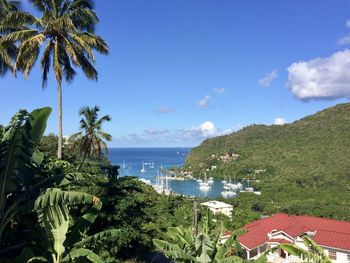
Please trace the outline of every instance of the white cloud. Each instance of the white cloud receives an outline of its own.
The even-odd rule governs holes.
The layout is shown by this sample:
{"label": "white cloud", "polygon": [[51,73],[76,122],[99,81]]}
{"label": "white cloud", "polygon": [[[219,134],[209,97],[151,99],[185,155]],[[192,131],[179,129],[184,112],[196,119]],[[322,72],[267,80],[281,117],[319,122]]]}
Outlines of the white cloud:
{"label": "white cloud", "polygon": [[349,28],[350,28],[350,20],[349,18],[346,22],[346,27]]}
{"label": "white cloud", "polygon": [[223,94],[225,91],[225,89],[223,88],[215,88],[214,91],[216,94]]}
{"label": "white cloud", "polygon": [[350,50],[346,49],[346,50],[337,52],[328,57],[322,58],[318,58],[307,61],[302,61],[294,63],[287,68],[289,73],[287,85],[289,89],[293,92],[295,96],[303,100],[312,99],[331,99],[345,97],[350,97]]}
{"label": "white cloud", "polygon": [[[350,44],[350,34],[347,35],[342,37],[338,40],[338,45],[346,45]],[[346,25],[347,28],[350,28],[350,20],[347,20],[345,25]]]}
{"label": "white cloud", "polygon": [[146,129],[144,132],[144,136],[156,136],[169,134],[171,132],[167,129]]}
{"label": "white cloud", "polygon": [[174,112],[175,110],[174,108],[168,107],[162,107],[160,108],[155,110],[156,113],[167,113]]}
{"label": "white cloud", "polygon": [[212,121],[206,121],[196,126],[189,128],[179,129],[175,130],[163,129],[145,129],[141,134],[131,133],[116,139],[115,138],[114,142],[124,145],[156,145],[154,144],[172,145],[176,144],[181,145],[196,145],[208,138],[214,137],[231,133],[237,130],[242,127],[239,126],[235,129],[219,130],[216,126]]}
{"label": "white cloud", "polygon": [[203,135],[204,136],[206,137],[215,135],[218,131],[213,122],[209,121],[205,121],[207,122],[202,123],[198,128]]}
{"label": "white cloud", "polygon": [[274,123],[274,125],[283,125],[287,123],[285,119],[280,117],[279,118],[275,118]]}
{"label": "white cloud", "polygon": [[346,45],[350,44],[350,35],[346,35],[348,36],[341,37],[338,41],[338,45]]}
{"label": "white cloud", "polygon": [[204,98],[197,102],[197,106],[203,108],[207,107],[209,103],[209,101],[211,97],[208,95],[207,94]]}
{"label": "white cloud", "polygon": [[278,75],[276,69],[273,69],[272,72],[268,73],[266,73],[264,77],[258,81],[260,85],[267,87],[270,86],[270,85],[274,79],[276,79]]}

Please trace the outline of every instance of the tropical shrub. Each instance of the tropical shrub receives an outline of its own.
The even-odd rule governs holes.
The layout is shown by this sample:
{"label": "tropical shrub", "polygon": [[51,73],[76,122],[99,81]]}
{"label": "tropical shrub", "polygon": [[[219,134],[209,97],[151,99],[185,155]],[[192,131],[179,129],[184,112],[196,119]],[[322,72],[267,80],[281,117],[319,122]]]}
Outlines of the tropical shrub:
{"label": "tropical shrub", "polygon": [[[65,191],[55,188],[48,188],[45,193],[37,198],[34,205],[34,209],[37,213],[40,226],[45,230],[46,238],[49,243],[48,249],[45,247],[43,251],[44,255],[40,258],[49,262],[59,263],[60,262],[76,262],[83,259],[93,262],[104,262],[101,258],[87,247],[92,249],[102,242],[120,236],[120,231],[115,229],[111,230],[106,230],[89,236],[87,233],[90,227],[94,222],[100,211],[103,203],[95,196],[79,192]],[[71,209],[79,205],[93,205],[86,209],[80,217],[74,220],[71,216]]]}
{"label": "tropical shrub", "polygon": [[314,241],[309,237],[304,235],[303,240],[303,241],[308,250],[306,250],[296,245],[290,244],[280,244],[279,247],[280,248],[292,255],[299,257],[303,262],[316,263],[330,263],[332,262],[329,258],[325,251]]}

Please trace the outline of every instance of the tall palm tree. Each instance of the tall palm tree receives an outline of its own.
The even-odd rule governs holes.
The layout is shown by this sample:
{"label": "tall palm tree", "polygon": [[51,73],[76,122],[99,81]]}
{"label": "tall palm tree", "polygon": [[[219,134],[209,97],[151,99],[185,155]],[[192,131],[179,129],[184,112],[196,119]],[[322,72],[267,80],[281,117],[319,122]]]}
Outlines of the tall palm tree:
{"label": "tall palm tree", "polygon": [[74,147],[78,147],[80,151],[83,156],[82,160],[78,168],[79,171],[85,161],[86,157],[90,157],[94,156],[99,157],[104,153],[108,153],[108,149],[106,144],[104,140],[108,141],[112,141],[112,136],[102,130],[102,124],[107,121],[111,121],[111,117],[109,115],[105,115],[98,119],[98,114],[100,110],[98,106],[90,108],[91,107],[83,107],[78,113],[83,117],[80,121],[80,131],[72,135],[69,140],[71,141]]}
{"label": "tall palm tree", "polygon": [[[17,54],[17,49],[14,43],[10,41],[5,41],[0,44],[0,76],[4,76],[8,71],[13,69],[13,65]],[[4,0],[0,0],[0,24],[9,12],[14,11],[15,11],[17,6],[15,2]],[[7,33],[9,29],[10,28],[5,29],[0,27],[0,41],[2,37],[2,33]]]}
{"label": "tall palm tree", "polygon": [[63,139],[62,122],[62,80],[64,79],[68,82],[72,82],[76,74],[75,67],[80,67],[83,71],[88,79],[97,81],[98,73],[94,66],[96,62],[93,50],[106,55],[109,53],[108,46],[104,40],[93,33],[95,24],[99,21],[97,16],[93,9],[93,0],[30,0],[42,15],[38,18],[31,14],[25,12],[17,11],[10,12],[3,20],[2,27],[7,28],[18,28],[14,31],[4,35],[0,41],[0,45],[6,42],[19,42],[18,53],[14,67],[14,73],[18,70],[25,72],[26,79],[41,54],[40,62],[42,73],[42,88],[46,86],[51,63],[57,84],[58,100],[58,158],[62,158],[62,143]]}

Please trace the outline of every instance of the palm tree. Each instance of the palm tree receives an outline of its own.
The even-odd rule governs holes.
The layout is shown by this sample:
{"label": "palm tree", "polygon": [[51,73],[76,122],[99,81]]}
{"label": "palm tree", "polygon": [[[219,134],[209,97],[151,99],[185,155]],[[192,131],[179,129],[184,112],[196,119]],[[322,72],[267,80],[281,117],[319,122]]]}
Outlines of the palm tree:
{"label": "palm tree", "polygon": [[3,19],[2,28],[18,28],[12,32],[5,34],[0,41],[0,45],[9,42],[19,42],[18,53],[14,67],[14,74],[17,70],[24,71],[26,79],[41,53],[40,63],[42,72],[42,88],[46,86],[51,63],[57,84],[58,100],[58,158],[62,158],[62,143],[63,139],[62,122],[62,80],[64,79],[68,82],[72,82],[76,75],[75,67],[80,67],[83,71],[88,79],[97,81],[98,73],[94,66],[96,61],[93,50],[106,55],[109,53],[108,46],[102,38],[93,33],[95,24],[99,21],[97,16],[93,9],[93,4],[92,0],[30,0],[41,14],[40,18],[28,13],[19,11],[12,11]]}
{"label": "palm tree", "polygon": [[102,124],[107,121],[111,121],[111,117],[109,115],[105,115],[98,119],[98,114],[101,109],[97,106],[91,108],[89,107],[83,107],[78,113],[83,117],[80,121],[80,131],[72,135],[69,140],[71,141],[74,147],[79,147],[80,151],[83,156],[82,160],[78,168],[80,170],[86,158],[94,156],[99,157],[104,153],[108,153],[108,149],[106,144],[104,140],[108,141],[112,141],[112,136],[102,130]]}
{"label": "palm tree", "polygon": [[[0,44],[0,76],[4,76],[8,71],[13,69],[13,65],[17,54],[17,49],[15,45],[10,41],[5,41],[1,43]],[[4,0],[0,0],[0,23],[9,12],[17,10],[16,9],[16,5],[15,3]],[[7,31],[11,29],[6,29],[0,28],[0,40],[2,39],[1,33],[6,33]]]}

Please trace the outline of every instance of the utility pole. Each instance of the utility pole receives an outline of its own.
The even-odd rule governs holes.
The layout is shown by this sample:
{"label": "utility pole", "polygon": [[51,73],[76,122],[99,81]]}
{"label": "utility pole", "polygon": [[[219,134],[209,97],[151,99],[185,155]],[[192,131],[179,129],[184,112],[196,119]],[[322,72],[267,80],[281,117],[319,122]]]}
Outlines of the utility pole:
{"label": "utility pole", "polygon": [[195,238],[198,234],[198,223],[197,208],[197,203],[195,199],[194,201],[194,205],[193,210],[194,208],[193,224],[193,232]]}

